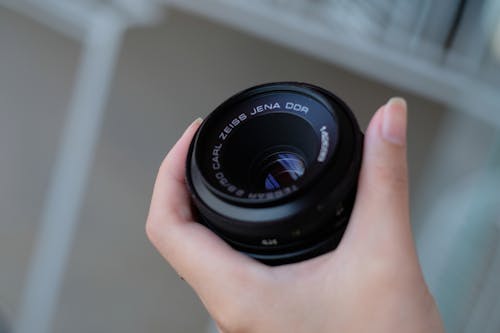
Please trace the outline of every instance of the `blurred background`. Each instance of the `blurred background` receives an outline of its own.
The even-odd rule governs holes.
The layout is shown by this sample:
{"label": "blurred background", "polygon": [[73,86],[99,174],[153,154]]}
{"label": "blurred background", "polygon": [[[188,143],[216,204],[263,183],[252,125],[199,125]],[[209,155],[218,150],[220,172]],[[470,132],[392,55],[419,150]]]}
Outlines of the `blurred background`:
{"label": "blurred background", "polygon": [[255,0],[0,0],[0,333],[97,332],[212,332],[207,314],[193,292],[158,255],[146,239],[144,225],[156,171],[166,153],[193,118],[205,116],[228,96],[252,85],[270,81],[305,81],[325,87],[347,101],[365,128],[373,112],[391,96],[404,96],[409,104],[409,151],[413,224],[421,262],[449,332],[500,332],[500,0],[416,0]]}

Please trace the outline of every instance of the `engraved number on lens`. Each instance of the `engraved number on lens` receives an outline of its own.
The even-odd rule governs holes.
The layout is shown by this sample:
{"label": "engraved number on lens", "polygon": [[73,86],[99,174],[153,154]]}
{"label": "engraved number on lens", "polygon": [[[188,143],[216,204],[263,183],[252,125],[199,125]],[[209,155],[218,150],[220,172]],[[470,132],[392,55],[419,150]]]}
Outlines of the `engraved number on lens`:
{"label": "engraved number on lens", "polygon": [[263,239],[261,242],[262,245],[267,246],[271,246],[278,245],[278,240],[274,238],[272,239]]}

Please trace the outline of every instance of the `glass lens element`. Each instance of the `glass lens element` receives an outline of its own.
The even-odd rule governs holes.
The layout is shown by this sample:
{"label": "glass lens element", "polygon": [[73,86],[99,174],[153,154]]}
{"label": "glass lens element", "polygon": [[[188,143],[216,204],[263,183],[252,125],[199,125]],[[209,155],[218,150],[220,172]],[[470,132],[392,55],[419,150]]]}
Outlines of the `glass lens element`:
{"label": "glass lens element", "polygon": [[262,184],[264,189],[268,191],[275,190],[291,185],[300,178],[305,173],[306,165],[302,157],[295,153],[291,152],[277,152],[268,156],[259,164],[260,184]]}

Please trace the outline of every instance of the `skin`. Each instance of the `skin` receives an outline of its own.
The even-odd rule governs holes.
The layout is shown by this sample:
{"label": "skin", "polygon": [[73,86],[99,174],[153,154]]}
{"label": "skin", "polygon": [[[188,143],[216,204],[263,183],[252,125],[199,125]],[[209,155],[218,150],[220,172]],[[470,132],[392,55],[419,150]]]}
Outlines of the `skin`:
{"label": "skin", "polygon": [[356,201],[346,232],[337,249],[321,256],[299,263],[274,267],[268,267],[234,250],[202,225],[194,222],[184,176],[186,156],[189,144],[201,121],[195,121],[185,132],[163,161],[157,177],[146,226],[147,235],[156,248],[184,280],[191,285],[223,333],[272,332],[308,332],[433,333],[444,332],[439,312],[424,280],[415,249],[410,223],[406,147],[406,130],[407,114],[405,101],[400,98],[393,98],[375,113],[365,133],[364,151]]}

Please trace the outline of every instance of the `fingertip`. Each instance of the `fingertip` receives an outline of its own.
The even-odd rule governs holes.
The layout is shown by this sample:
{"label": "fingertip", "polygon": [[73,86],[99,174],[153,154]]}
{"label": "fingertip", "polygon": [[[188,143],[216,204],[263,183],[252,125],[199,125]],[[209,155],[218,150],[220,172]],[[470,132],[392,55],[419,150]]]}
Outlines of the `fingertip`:
{"label": "fingertip", "polygon": [[200,126],[203,121],[203,118],[199,117],[195,119],[188,128],[195,127],[196,129]]}
{"label": "fingertip", "polygon": [[[394,184],[400,187],[404,190],[407,186],[406,136],[407,118],[407,107],[404,99],[397,97],[389,100],[384,106],[380,107],[372,119],[366,132],[363,156],[363,162],[361,170],[361,176],[364,180],[361,185],[363,186],[362,190],[376,186],[379,190],[386,189],[392,189]],[[370,185],[363,184],[365,182]]]}
{"label": "fingertip", "polygon": [[404,98],[400,97],[393,97],[388,100],[388,102],[380,107],[373,116],[366,132],[366,139],[365,144],[369,144],[375,140],[381,139],[388,144],[402,147],[406,146],[407,134],[407,104]]}
{"label": "fingertip", "polygon": [[196,132],[203,120],[202,118],[197,118],[189,125],[181,136],[178,140],[170,150],[165,157],[160,167],[159,174],[166,173],[170,174],[174,178],[179,181],[183,181],[184,177],[184,172],[186,159],[190,144]]}
{"label": "fingertip", "polygon": [[[178,148],[176,147],[181,146],[181,148],[185,148],[185,143],[189,144],[197,130],[203,121],[202,117],[198,117],[187,127],[181,136],[178,140],[174,145],[170,151],[169,154],[177,152]],[[187,154],[187,149],[186,152]]]}
{"label": "fingertip", "polygon": [[405,148],[407,141],[407,105],[405,100],[400,97],[393,97],[388,100],[388,102],[379,108],[372,118],[367,129],[365,136],[365,154],[370,153],[373,147],[377,146],[377,149],[384,148],[388,151],[394,148]]}
{"label": "fingertip", "polygon": [[187,154],[187,149],[197,130],[203,121],[202,117],[198,117],[189,125],[176,143],[172,148],[167,156],[169,155],[176,154],[180,153]]}

